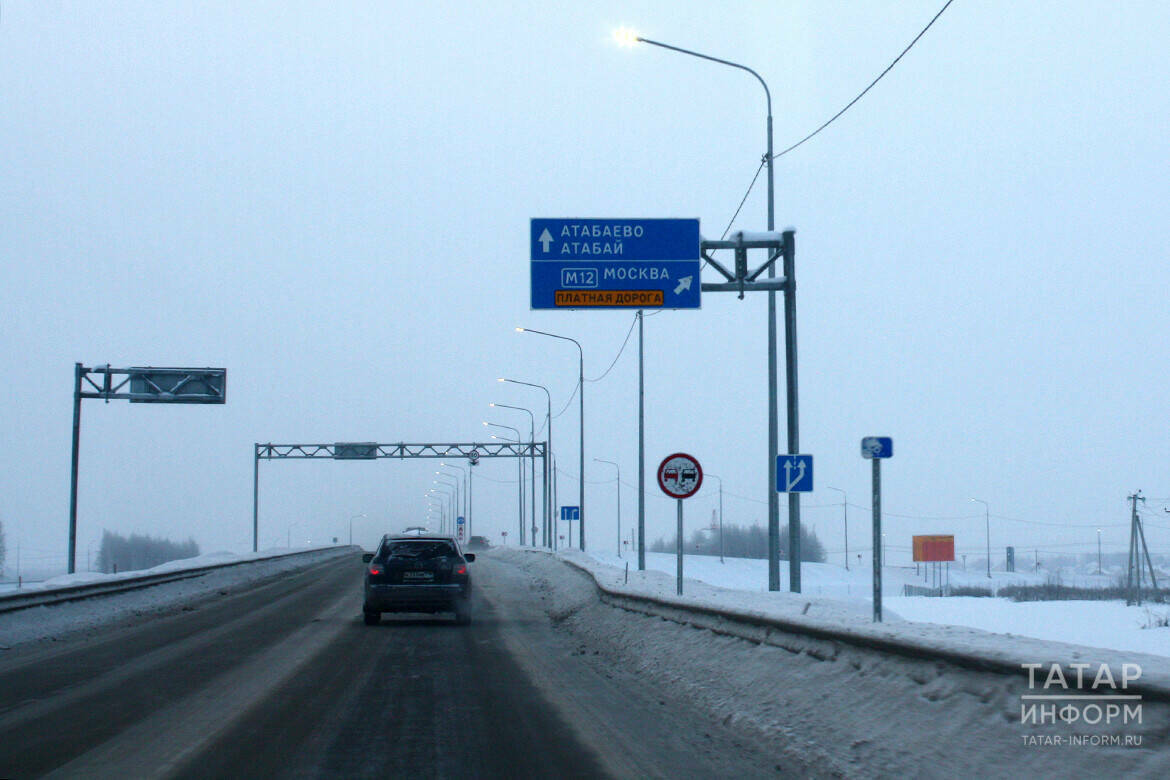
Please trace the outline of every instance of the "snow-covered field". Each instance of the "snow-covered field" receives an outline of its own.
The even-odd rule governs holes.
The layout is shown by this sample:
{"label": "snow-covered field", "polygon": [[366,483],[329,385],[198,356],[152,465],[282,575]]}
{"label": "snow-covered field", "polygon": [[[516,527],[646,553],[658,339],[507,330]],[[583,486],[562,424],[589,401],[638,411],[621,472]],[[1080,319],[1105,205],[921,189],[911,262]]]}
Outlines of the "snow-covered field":
{"label": "snow-covered field", "polygon": [[[983,631],[1123,651],[1130,651],[1170,657],[1170,627],[1145,627],[1170,614],[1170,605],[1156,604],[1129,607],[1118,601],[1013,602],[1005,598],[954,597],[942,598],[901,596],[903,584],[930,585],[912,569],[886,567],[883,571],[883,617],[887,623],[900,620],[972,628]],[[868,621],[872,615],[872,581],[870,568],[848,570],[829,564],[805,563],[801,568],[802,596],[815,598],[809,616],[851,615]],[[745,609],[781,600],[768,592],[767,561],[726,558],[722,564],[717,557],[688,555],[684,557],[684,579],[744,593],[738,600]],[[991,582],[997,587],[1012,584],[1044,584],[1048,574],[993,572]],[[672,596],[677,557],[663,553],[647,553],[647,569],[669,574]],[[985,572],[962,572],[953,567],[949,575],[951,585],[988,586]],[[594,550],[589,557],[608,566],[636,568],[636,559]],[[1065,584],[1104,586],[1110,584],[1109,576],[1083,575],[1063,578]],[[781,591],[788,590],[787,562],[781,562]],[[695,588],[695,583],[684,583],[684,596]]]}

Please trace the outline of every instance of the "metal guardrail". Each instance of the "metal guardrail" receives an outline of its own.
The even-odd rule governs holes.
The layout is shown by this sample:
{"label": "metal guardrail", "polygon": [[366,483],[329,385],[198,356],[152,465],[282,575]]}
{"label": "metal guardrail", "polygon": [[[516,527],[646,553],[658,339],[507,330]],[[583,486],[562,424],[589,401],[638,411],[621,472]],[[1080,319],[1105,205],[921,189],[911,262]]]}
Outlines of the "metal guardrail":
{"label": "metal guardrail", "polygon": [[170,582],[199,577],[216,570],[247,564],[328,552],[332,548],[320,548],[313,550],[301,551],[267,557],[221,563],[177,571],[143,575],[110,581],[87,583],[31,592],[20,591],[0,594],[0,614],[38,606],[48,606],[95,597],[115,594],[149,587]]}
{"label": "metal guardrail", "polygon": [[[788,619],[731,609],[681,603],[652,596],[618,591],[601,584],[589,569],[573,561],[562,558],[564,562],[586,574],[595,584],[602,602],[623,609],[759,643],[780,647],[796,653],[806,653],[823,660],[836,658],[842,645],[919,661],[941,661],[969,670],[1015,677],[1027,677],[1027,670],[1018,663],[951,648],[921,644],[908,639],[874,635],[864,631],[813,625]],[[1148,701],[1170,702],[1170,687],[1155,681],[1139,680],[1129,684],[1129,691],[1139,693]],[[808,639],[817,640],[810,647]]]}

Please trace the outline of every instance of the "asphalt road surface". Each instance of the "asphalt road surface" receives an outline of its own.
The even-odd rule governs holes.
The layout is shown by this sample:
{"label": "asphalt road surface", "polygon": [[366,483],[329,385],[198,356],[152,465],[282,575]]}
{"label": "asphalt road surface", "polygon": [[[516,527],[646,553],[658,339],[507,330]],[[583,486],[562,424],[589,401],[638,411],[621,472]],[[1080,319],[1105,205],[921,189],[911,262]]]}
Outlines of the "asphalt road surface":
{"label": "asphalt road surface", "polygon": [[461,628],[449,617],[390,617],[377,628],[363,625],[360,614],[362,565],[355,554],[136,622],[57,642],[6,651],[0,658],[0,777],[560,777],[748,777],[777,775],[763,750],[646,682],[582,655],[541,608],[539,597],[518,570],[483,555],[472,567],[475,586],[473,625]]}

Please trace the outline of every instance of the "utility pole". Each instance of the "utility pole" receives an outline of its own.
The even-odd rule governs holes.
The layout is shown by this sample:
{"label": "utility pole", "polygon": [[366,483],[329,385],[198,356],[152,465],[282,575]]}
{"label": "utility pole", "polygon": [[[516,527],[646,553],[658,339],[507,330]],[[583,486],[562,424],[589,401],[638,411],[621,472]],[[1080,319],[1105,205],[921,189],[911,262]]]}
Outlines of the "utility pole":
{"label": "utility pole", "polygon": [[1131,502],[1131,534],[1127,567],[1127,605],[1136,604],[1141,605],[1142,577],[1142,562],[1144,554],[1145,564],[1149,571],[1152,589],[1157,592],[1158,586],[1154,569],[1148,551],[1141,520],[1137,511],[1137,502],[1146,500],[1139,490],[1126,498]]}
{"label": "utility pole", "polygon": [[1101,529],[1097,529],[1098,565],[1098,575],[1102,575],[1101,554]]}

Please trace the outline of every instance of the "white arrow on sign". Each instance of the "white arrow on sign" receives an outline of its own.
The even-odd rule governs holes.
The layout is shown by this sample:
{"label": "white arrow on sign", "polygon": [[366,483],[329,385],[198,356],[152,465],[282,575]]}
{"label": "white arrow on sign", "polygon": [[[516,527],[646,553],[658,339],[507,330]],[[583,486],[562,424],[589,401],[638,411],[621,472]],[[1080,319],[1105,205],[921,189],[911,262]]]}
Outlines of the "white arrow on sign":
{"label": "white arrow on sign", "polygon": [[539,235],[538,241],[542,244],[543,252],[549,252],[550,245],[554,239],[547,228],[545,228],[540,236]]}
{"label": "white arrow on sign", "polygon": [[[803,481],[806,470],[806,463],[803,459],[797,463],[790,459],[784,463],[786,487],[786,492],[791,492],[799,484]],[[798,468],[798,473],[795,479],[791,476],[794,468]]]}
{"label": "white arrow on sign", "polygon": [[674,290],[676,295],[685,290],[689,290],[691,286],[693,277],[691,276],[680,277],[678,284]]}

